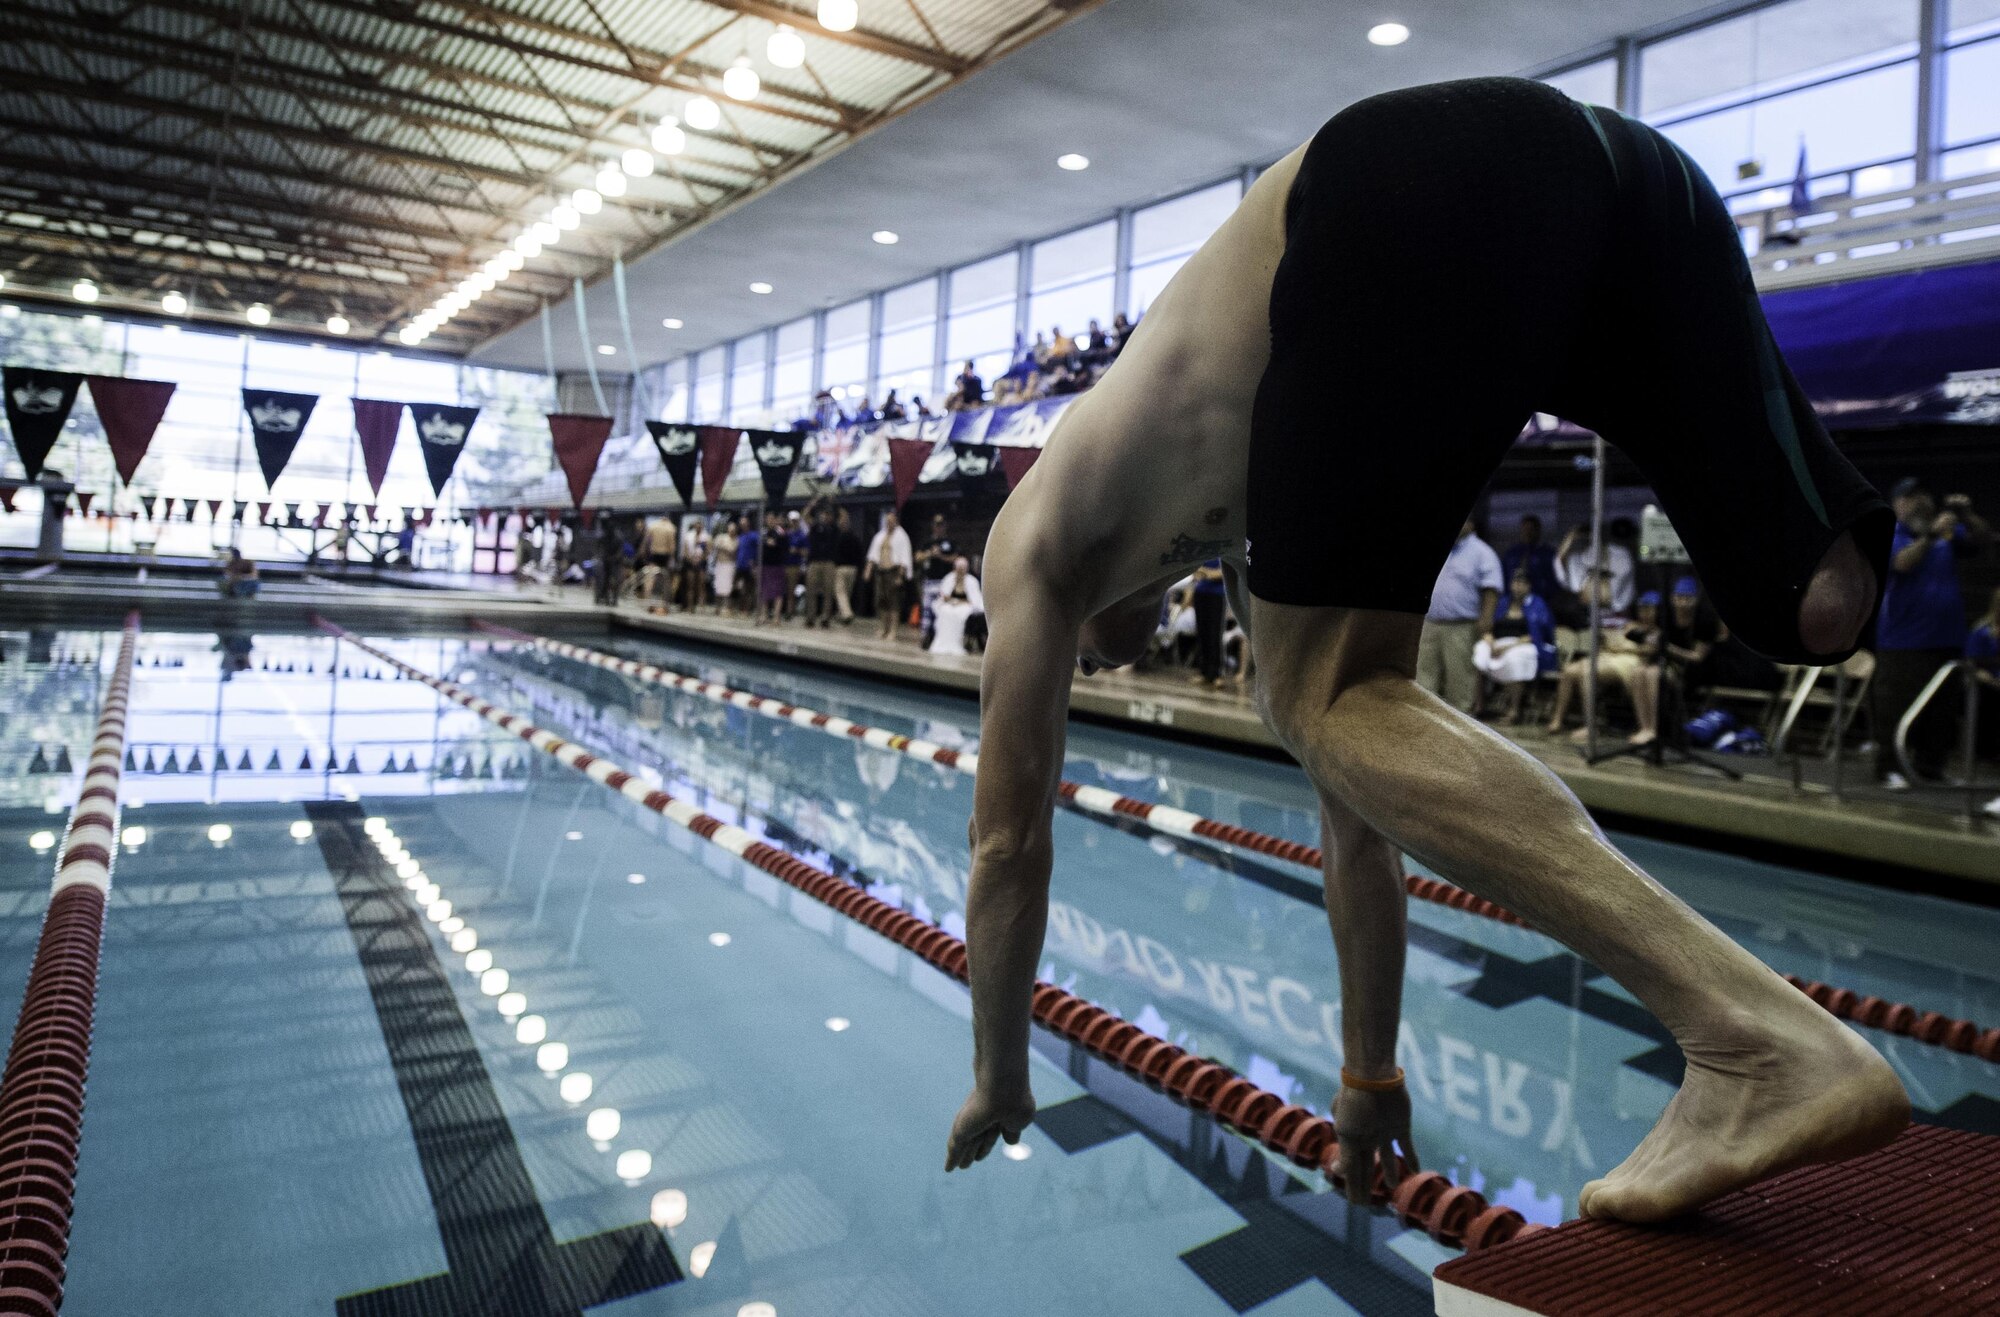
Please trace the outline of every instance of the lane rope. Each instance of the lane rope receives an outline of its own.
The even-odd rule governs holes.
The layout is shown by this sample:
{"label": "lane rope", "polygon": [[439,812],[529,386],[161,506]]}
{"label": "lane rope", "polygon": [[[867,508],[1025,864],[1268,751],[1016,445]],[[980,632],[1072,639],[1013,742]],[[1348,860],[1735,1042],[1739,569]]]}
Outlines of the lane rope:
{"label": "lane rope", "polygon": [[[1319,1170],[1336,1189],[1344,1190],[1334,1123],[1302,1106],[1291,1104],[1223,1066],[1201,1058],[1051,984],[1037,980],[1032,996],[1033,1017],[1045,1028],[1299,1166]],[[900,945],[955,979],[967,981],[966,944],[948,933],[862,891],[859,887],[805,862],[646,783],[643,779],[448,681],[419,670],[315,614],[314,625],[393,667],[593,780],[712,843]],[[1406,1224],[1447,1245],[1472,1251],[1546,1229],[1433,1171],[1404,1176],[1392,1195],[1377,1166],[1370,1201],[1391,1207]]]}
{"label": "lane rope", "polygon": [[[858,739],[874,747],[976,775],[978,755],[959,751],[629,659],[475,619],[481,631],[609,671],[811,729]],[[1788,974],[1784,979],[1837,1018],[2000,1064],[2000,1027],[1985,1028],[1971,1021]],[[1320,848],[1216,821],[1170,806],[1154,804],[1065,780],[1057,788],[1064,799],[1095,814],[1136,818],[1169,835],[1217,841],[1319,870],[1323,859]],[[1406,890],[1413,897],[1517,927],[1532,928],[1526,921],[1498,904],[1441,880],[1405,873]]]}
{"label": "lane rope", "polygon": [[141,619],[136,610],[126,618],[116,663],[106,689],[79,796],[69,816],[52,883],[52,890],[0,1086],[0,1312],[54,1317],[62,1303],[107,900],[118,843],[119,794],[131,678]]}

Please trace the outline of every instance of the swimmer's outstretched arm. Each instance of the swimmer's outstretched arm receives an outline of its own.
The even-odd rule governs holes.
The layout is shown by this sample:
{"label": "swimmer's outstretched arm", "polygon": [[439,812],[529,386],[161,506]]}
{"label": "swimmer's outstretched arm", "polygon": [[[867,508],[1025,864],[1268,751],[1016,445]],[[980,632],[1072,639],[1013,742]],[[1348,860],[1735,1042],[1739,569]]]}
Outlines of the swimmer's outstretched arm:
{"label": "swimmer's outstretched arm", "polygon": [[998,1137],[1014,1143],[1035,1114],[1027,1073],[1032,987],[1044,939],[1053,851],[1050,821],[1063,758],[1068,699],[1081,623],[1048,586],[1010,565],[990,574],[987,600],[991,639],[982,665],[981,738],[973,820],[969,833],[973,857],[967,901],[967,947],[974,1025],[974,1090],[954,1122],[945,1170],[970,1166],[988,1154]]}

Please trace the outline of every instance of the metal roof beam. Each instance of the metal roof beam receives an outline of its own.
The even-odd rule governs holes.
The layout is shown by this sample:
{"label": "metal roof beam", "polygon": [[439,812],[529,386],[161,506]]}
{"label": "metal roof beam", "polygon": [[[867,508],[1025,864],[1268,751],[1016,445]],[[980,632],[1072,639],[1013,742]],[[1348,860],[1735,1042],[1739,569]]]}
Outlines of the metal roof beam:
{"label": "metal roof beam", "polygon": [[896,38],[858,27],[847,32],[832,32],[819,27],[814,13],[797,10],[768,0],[706,0],[715,7],[782,24],[790,25],[808,32],[814,39],[857,48],[915,63],[956,76],[969,71],[973,61],[939,49],[914,45]]}

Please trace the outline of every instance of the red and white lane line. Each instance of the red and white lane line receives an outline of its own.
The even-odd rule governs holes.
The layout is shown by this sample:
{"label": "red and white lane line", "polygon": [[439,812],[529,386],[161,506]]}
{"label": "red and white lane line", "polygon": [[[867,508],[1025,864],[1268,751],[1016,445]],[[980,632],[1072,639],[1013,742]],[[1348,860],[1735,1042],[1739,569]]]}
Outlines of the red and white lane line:
{"label": "red and white lane line", "polygon": [[[863,740],[865,744],[975,774],[977,756],[684,675],[649,664],[483,622],[475,623],[481,630],[593,666],[813,729]],[[1973,1022],[1786,974],[1787,981],[1838,1018],[2000,1063],[2000,1027],[1984,1028]],[[1062,781],[1058,793],[1079,807],[1102,815],[1132,817],[1170,835],[1221,842],[1316,869],[1321,866],[1321,849],[1212,820],[1177,808],[1140,801],[1102,788]],[[1527,928],[1526,922],[1500,905],[1443,881],[1406,873],[1405,886],[1411,896],[1508,924]]]}
{"label": "red and white lane line", "polygon": [[118,836],[120,783],[139,613],[127,617],[116,663],[106,690],[81,789],[60,848],[51,896],[0,1087],[0,1303],[6,1312],[54,1316],[61,1308],[105,914]]}
{"label": "red and white lane line", "polygon": [[[1037,982],[1033,991],[1034,1017],[1045,1027],[1299,1165],[1318,1169],[1337,1187],[1342,1185],[1332,1121],[1280,1098],[1228,1070],[1143,1031],[1103,1009],[1050,984]],[[715,844],[904,947],[955,979],[967,979],[964,942],[844,881],[656,789],[629,772],[451,683],[408,665],[320,617],[318,625],[614,791]],[[1377,1174],[1372,1196],[1393,1207],[1406,1223],[1451,1246],[1477,1249],[1540,1230],[1509,1208],[1491,1205],[1470,1187],[1454,1186],[1434,1171],[1405,1177],[1392,1197]]]}

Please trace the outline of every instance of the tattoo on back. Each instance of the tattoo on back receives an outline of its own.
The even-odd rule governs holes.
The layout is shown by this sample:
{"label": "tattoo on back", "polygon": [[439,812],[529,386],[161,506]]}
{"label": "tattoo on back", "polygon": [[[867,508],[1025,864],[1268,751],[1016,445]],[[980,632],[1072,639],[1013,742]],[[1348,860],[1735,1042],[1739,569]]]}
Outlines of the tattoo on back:
{"label": "tattoo on back", "polygon": [[1161,555],[1159,561],[1161,566],[1197,563],[1220,557],[1240,542],[1233,538],[1211,539],[1201,540],[1181,532],[1175,536],[1167,551]]}

